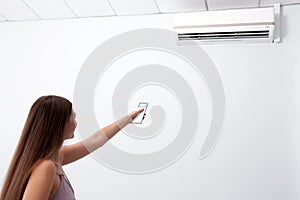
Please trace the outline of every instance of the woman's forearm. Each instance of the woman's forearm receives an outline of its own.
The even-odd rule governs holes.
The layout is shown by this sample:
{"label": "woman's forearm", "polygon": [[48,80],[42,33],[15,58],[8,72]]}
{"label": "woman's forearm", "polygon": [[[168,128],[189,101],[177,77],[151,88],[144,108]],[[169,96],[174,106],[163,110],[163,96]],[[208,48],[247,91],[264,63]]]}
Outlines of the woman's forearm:
{"label": "woman's forearm", "polygon": [[128,115],[123,117],[111,124],[97,131],[89,137],[87,139],[83,140],[83,143],[86,149],[90,152],[92,152],[97,149],[103,145],[110,139],[115,135],[123,128],[127,125],[132,122],[130,115]]}
{"label": "woman's forearm", "polygon": [[113,123],[101,129],[107,139],[110,139],[123,128],[127,125],[132,122],[132,120],[130,116],[131,115],[127,115],[119,119]]}

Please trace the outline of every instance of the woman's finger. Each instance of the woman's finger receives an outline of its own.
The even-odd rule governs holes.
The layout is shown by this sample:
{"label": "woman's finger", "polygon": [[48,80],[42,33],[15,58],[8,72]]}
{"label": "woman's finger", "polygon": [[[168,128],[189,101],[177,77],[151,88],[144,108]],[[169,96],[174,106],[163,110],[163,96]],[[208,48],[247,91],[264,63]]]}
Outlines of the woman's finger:
{"label": "woman's finger", "polygon": [[135,112],[140,113],[144,111],[144,108],[142,108],[138,110]]}
{"label": "woman's finger", "polygon": [[141,109],[134,111],[130,114],[131,118],[133,119],[140,113],[144,111],[144,108],[141,108]]}

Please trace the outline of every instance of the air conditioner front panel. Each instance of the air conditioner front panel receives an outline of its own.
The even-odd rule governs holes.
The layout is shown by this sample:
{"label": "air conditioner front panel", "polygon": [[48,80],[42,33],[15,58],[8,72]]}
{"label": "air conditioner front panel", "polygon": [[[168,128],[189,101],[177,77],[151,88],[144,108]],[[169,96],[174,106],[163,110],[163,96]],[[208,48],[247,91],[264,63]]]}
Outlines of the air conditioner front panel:
{"label": "air conditioner front panel", "polygon": [[243,9],[215,11],[197,12],[185,13],[181,13],[175,16],[174,23],[174,29],[181,28],[185,28],[203,26],[201,27],[210,26],[230,26],[234,24],[242,24],[246,25],[261,24],[270,24],[274,23],[274,8],[261,8],[257,9]]}
{"label": "air conditioner front panel", "polygon": [[273,8],[264,8],[242,9],[218,11],[212,11],[189,13],[182,13],[175,16],[175,20],[174,29],[177,33],[178,42],[180,43],[190,41],[194,41],[207,44],[210,42],[216,43],[221,42],[258,42],[262,43],[267,42],[271,43],[279,40],[278,22],[280,13],[279,8],[275,9],[278,5]]}

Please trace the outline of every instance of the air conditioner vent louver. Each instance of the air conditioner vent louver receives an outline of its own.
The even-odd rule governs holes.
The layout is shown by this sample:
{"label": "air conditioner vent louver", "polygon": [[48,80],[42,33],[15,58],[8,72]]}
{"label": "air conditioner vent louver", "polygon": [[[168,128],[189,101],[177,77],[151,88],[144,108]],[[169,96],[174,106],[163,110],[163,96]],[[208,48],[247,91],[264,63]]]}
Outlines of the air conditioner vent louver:
{"label": "air conditioner vent louver", "polygon": [[245,39],[264,38],[268,38],[269,36],[269,30],[260,30],[256,31],[242,31],[222,32],[213,32],[201,33],[197,32],[193,33],[179,33],[178,35],[178,39],[182,41],[185,40],[194,40],[198,41],[211,40],[228,40],[233,39],[231,40],[238,39]]}

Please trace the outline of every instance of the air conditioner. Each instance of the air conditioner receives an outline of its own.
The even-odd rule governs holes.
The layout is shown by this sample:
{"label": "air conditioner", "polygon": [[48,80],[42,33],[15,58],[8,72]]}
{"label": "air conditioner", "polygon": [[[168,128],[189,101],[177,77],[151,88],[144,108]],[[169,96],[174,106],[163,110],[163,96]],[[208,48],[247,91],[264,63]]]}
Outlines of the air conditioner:
{"label": "air conditioner", "polygon": [[204,44],[227,43],[236,43],[234,42],[243,43],[267,43],[280,42],[280,4],[276,3],[273,7],[262,8],[242,9],[211,11],[183,13],[175,15],[174,25],[174,29],[177,33],[178,44],[186,44],[197,43]]}

